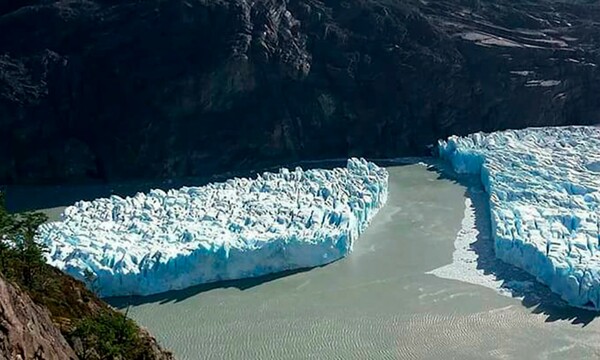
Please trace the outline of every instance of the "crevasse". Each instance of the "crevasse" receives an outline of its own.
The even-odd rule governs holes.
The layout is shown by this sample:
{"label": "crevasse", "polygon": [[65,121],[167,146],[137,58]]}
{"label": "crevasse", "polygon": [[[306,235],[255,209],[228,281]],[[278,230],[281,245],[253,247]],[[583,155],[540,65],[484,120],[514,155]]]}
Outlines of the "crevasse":
{"label": "crevasse", "polygon": [[488,134],[478,133],[463,137],[452,136],[438,144],[439,156],[449,161],[456,172],[479,175],[488,195],[496,256],[502,260],[526,270],[572,305],[582,307],[600,309],[600,248],[599,244],[600,194],[600,175],[598,171],[600,160],[600,127],[558,127],[554,128],[532,128],[521,130],[510,130]]}
{"label": "crevasse", "polygon": [[388,175],[386,170],[362,159],[349,159],[346,167],[327,170],[282,169],[277,173],[264,173],[253,179],[237,178],[200,187],[187,187],[168,191],[156,190],[124,198],[118,196],[90,201],[80,201],[64,210],[62,221],[45,224],[39,228],[39,239],[49,247],[48,262],[79,279],[84,279],[84,271],[96,275],[95,289],[103,296],[148,295],[210,282],[258,276],[286,270],[322,265],[344,257],[351,251],[355,241],[387,199]]}

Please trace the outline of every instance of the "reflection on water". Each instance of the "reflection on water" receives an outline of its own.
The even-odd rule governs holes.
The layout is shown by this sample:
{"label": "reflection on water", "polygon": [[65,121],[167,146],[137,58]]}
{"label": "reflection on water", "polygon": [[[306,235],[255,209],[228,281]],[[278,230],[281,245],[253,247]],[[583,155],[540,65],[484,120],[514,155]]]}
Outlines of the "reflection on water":
{"label": "reflection on water", "polygon": [[[347,258],[323,267],[261,278],[206,285],[145,298],[112,299],[113,304],[120,307],[131,304],[129,315],[146,327],[181,359],[456,359],[500,358],[505,359],[583,359],[597,357],[600,352],[600,323],[592,313],[570,308],[534,282],[524,287],[531,279],[521,273],[520,283],[510,283],[517,270],[493,260],[489,238],[480,236],[465,243],[455,242],[462,225],[468,188],[477,189],[465,179],[456,179],[420,164],[390,167],[390,187],[388,204],[381,210],[365,233],[355,244],[355,251]],[[455,277],[430,274],[448,266],[461,246],[475,258],[474,270],[479,275],[466,279],[459,268],[465,264],[452,265]],[[473,225],[481,234],[486,235],[481,213],[486,210],[473,201]],[[500,296],[498,288],[509,289],[519,297]],[[479,285],[487,277],[494,280],[486,286]]]}

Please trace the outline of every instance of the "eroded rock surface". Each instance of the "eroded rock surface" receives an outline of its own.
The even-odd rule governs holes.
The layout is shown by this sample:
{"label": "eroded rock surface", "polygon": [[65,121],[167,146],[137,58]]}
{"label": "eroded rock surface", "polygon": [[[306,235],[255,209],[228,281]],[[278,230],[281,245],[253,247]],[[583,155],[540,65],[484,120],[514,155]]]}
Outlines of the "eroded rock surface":
{"label": "eroded rock surface", "polygon": [[0,277],[0,359],[14,360],[19,359],[23,360],[38,359],[58,360],[77,359],[76,355],[59,330],[53,323],[47,310],[35,304],[27,294],[13,286]]}
{"label": "eroded rock surface", "polygon": [[427,145],[452,134],[546,125],[587,124],[598,122],[600,6],[588,1],[406,0],[323,1],[313,0],[145,0],[74,0],[70,1],[32,0],[0,4],[0,176],[0,183],[54,182],[143,177],[193,176],[302,159],[346,157],[350,156],[387,157],[428,153]]}

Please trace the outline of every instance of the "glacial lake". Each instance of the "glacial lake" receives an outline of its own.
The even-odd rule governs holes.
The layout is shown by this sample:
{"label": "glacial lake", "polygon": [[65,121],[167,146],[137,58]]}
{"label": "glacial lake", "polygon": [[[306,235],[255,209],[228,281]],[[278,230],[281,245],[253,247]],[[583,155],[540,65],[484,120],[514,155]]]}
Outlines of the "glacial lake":
{"label": "glacial lake", "polygon": [[[323,267],[262,278],[211,284],[149,297],[109,299],[114,306],[127,310],[129,316],[148,329],[180,359],[497,359],[587,359],[600,357],[600,323],[595,312],[571,308],[526,274],[494,259],[484,195],[476,180],[454,176],[427,159],[429,165],[418,163],[389,167],[390,181],[388,202],[354,246],[354,251],[349,257]],[[106,196],[104,187],[81,187],[51,188],[7,188],[9,208],[17,210],[21,207],[43,209],[53,218],[57,218],[64,205],[80,197]]]}

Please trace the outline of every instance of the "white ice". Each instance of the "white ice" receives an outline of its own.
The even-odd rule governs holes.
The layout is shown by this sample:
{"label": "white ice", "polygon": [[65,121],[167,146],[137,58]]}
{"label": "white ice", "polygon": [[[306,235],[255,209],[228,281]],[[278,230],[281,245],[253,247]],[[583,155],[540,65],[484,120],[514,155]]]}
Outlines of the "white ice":
{"label": "white ice", "polygon": [[388,175],[386,170],[362,159],[349,159],[346,167],[327,170],[282,169],[277,173],[265,173],[254,179],[237,178],[200,187],[187,187],[168,191],[156,190],[124,198],[118,196],[90,201],[80,201],[64,210],[62,221],[45,224],[39,228],[39,239],[49,246],[48,263],[82,280],[87,269],[97,276],[95,288],[103,296],[148,295],[215,281],[253,277],[286,270],[322,265],[344,257],[352,250],[353,243],[387,199]]}
{"label": "white ice", "polygon": [[527,271],[572,305],[582,307],[600,309],[600,248],[599,244],[600,192],[600,177],[598,173],[600,160],[600,127],[561,127],[557,128],[535,128],[498,132],[490,134],[478,133],[463,137],[454,136],[438,143],[439,155],[451,163],[455,171],[479,175],[489,198],[492,233],[496,257]]}

